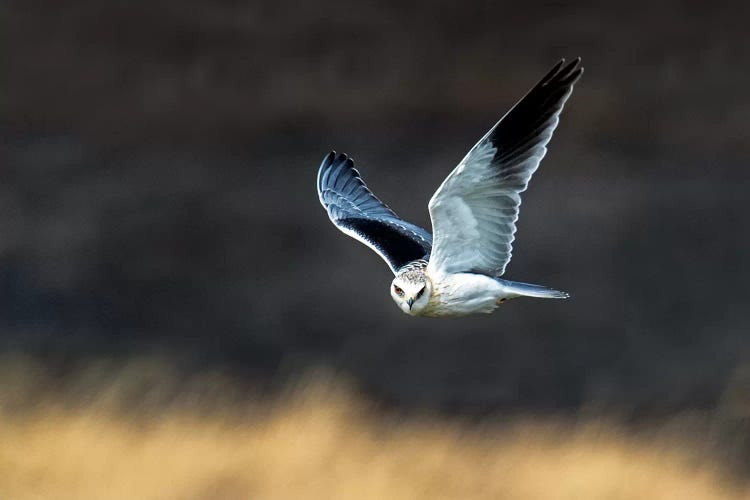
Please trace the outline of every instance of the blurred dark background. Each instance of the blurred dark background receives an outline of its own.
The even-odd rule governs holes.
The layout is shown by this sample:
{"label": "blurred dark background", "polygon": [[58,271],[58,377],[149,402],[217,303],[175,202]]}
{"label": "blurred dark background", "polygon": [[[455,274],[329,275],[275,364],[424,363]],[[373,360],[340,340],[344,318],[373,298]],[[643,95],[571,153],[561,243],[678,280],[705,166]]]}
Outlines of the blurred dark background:
{"label": "blurred dark background", "polygon": [[[750,419],[750,349],[748,197],[750,48],[742,2],[473,2],[353,2],[159,0],[120,2],[22,0],[1,2],[3,70],[0,85],[0,351],[33,354],[62,370],[101,355],[120,357],[157,351],[179,359],[187,373],[198,366],[221,367],[263,386],[321,365],[345,374],[376,397],[400,407],[466,414],[493,412],[575,412],[588,407],[638,417],[720,409]],[[351,154],[372,189],[403,217],[429,228],[426,200],[478,138],[556,62],[581,55],[586,71],[567,106],[547,156],[526,194],[508,278],[549,285],[572,293],[570,301],[515,300],[491,316],[452,320],[414,319],[402,314],[389,297],[390,272],[374,253],[334,230],[317,201],[314,178],[321,158],[331,149]]]}

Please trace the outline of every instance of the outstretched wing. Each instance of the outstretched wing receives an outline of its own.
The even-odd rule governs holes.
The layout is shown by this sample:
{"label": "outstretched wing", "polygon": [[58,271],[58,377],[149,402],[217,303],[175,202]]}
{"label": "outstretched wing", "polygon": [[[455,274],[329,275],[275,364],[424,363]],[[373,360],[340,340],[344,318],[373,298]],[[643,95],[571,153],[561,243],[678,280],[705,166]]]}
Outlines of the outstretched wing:
{"label": "outstretched wing", "polygon": [[394,274],[405,264],[414,260],[426,257],[430,253],[432,240],[430,233],[419,227],[401,219],[369,190],[355,168],[352,159],[343,154],[336,155],[335,151],[327,155],[320,167],[317,181],[319,198],[334,225],[346,234],[358,240],[371,248],[386,261]]}
{"label": "outstretched wing", "polygon": [[546,147],[558,123],[558,117],[583,69],[578,67],[581,59],[576,59],[564,68],[562,60],[482,138],[443,182],[428,203],[434,236],[434,244],[429,263],[431,273],[473,272],[494,276],[502,275],[510,259],[521,200],[520,196],[546,153]]}

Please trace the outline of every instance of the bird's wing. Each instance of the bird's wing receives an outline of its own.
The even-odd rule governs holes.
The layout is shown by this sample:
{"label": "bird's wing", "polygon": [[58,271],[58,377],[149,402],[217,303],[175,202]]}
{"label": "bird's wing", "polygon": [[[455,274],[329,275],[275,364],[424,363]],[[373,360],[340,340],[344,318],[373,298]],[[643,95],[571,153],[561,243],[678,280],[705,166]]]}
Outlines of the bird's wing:
{"label": "bird's wing", "polygon": [[521,200],[520,196],[546,152],[546,147],[558,123],[558,117],[583,69],[578,67],[580,58],[565,66],[562,60],[478,142],[444,181],[432,197],[429,203],[434,242],[429,264],[431,273],[473,272],[494,276],[502,275],[510,259]]}
{"label": "bird's wing", "polygon": [[337,155],[332,151],[323,161],[319,169],[317,182],[319,198],[334,225],[346,234],[358,240],[371,248],[386,261],[394,274],[405,264],[414,260],[426,257],[430,253],[432,240],[430,233],[419,227],[401,219],[369,190],[355,168],[352,159],[343,154]]}

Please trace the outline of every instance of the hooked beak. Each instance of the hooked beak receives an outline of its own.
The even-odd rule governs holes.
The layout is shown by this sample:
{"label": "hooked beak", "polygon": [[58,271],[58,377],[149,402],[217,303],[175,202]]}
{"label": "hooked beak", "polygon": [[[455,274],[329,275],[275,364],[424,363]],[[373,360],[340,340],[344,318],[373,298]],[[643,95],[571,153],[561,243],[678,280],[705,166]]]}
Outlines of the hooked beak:
{"label": "hooked beak", "polygon": [[407,300],[407,303],[411,311],[411,309],[415,299],[412,297]]}

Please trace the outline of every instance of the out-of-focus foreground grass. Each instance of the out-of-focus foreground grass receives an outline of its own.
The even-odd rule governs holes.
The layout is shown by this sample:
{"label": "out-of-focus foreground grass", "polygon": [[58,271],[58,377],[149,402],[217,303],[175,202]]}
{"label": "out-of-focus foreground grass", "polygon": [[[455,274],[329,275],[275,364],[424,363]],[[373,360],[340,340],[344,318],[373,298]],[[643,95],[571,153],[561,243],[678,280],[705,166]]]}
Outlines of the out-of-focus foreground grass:
{"label": "out-of-focus foreground grass", "polygon": [[330,377],[314,376],[275,397],[251,398],[246,390],[220,374],[204,374],[186,380],[161,362],[141,361],[121,365],[91,364],[62,383],[53,372],[29,360],[5,358],[0,367],[0,499],[223,499],[248,498],[363,499],[466,498],[573,499],[687,499],[750,498],[748,487],[724,474],[715,462],[689,445],[671,438],[651,439],[629,435],[619,426],[596,419],[516,419],[511,423],[468,424],[437,417],[398,416],[374,406]]}

